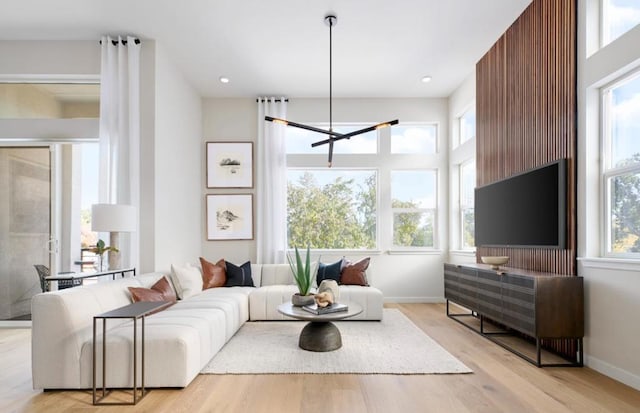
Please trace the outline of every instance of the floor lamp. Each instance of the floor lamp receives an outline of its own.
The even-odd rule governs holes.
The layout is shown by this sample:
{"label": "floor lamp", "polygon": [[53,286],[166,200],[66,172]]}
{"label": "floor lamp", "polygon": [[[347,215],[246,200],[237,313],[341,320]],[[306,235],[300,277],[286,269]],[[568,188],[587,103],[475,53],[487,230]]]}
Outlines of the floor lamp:
{"label": "floor lamp", "polygon": [[[119,237],[119,232],[134,232],[136,229],[136,211],[135,206],[118,204],[94,204],[92,207],[92,218],[91,227],[94,232],[110,232],[110,246],[120,250]],[[120,256],[120,252],[109,251],[109,270],[121,269]]]}

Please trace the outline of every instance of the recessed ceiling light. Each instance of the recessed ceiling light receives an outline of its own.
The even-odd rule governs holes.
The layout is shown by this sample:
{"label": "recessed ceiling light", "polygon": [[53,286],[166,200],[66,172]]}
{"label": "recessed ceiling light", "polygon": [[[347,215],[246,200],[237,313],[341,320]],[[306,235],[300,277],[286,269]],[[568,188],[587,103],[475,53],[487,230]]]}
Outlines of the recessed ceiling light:
{"label": "recessed ceiling light", "polygon": [[222,76],[219,79],[219,81],[222,83],[229,83],[230,79],[228,77]]}
{"label": "recessed ceiling light", "polygon": [[432,79],[432,77],[430,76],[425,76],[420,80],[424,83],[427,83],[431,81]]}

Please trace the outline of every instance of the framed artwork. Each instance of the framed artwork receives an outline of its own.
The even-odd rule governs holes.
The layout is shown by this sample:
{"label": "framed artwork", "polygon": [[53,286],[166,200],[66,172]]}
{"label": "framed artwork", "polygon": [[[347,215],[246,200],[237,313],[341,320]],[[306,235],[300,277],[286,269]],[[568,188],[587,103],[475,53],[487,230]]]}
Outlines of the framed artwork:
{"label": "framed artwork", "polygon": [[253,188],[253,142],[206,142],[207,188]]}
{"label": "framed artwork", "polygon": [[206,195],[207,227],[207,240],[249,240],[253,239],[253,196],[250,194],[240,194],[236,195]]}

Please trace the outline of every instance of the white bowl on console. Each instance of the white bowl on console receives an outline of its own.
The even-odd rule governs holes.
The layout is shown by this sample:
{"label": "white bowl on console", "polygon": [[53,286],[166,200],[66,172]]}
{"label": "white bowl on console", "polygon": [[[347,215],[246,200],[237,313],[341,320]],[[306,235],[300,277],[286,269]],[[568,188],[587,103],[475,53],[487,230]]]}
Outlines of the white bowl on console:
{"label": "white bowl on console", "polygon": [[489,264],[491,267],[491,269],[498,270],[500,265],[504,265],[505,264],[509,261],[509,257],[507,256],[481,256],[481,261],[485,264]]}

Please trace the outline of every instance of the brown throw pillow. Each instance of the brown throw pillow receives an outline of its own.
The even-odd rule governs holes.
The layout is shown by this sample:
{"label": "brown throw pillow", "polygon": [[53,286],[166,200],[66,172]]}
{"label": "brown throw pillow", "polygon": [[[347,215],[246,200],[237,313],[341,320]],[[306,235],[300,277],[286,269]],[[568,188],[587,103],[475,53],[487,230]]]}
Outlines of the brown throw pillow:
{"label": "brown throw pillow", "polygon": [[355,285],[368,286],[368,282],[366,276],[366,269],[368,268],[370,261],[370,256],[359,261],[354,263],[348,262],[341,272],[340,280],[340,284],[347,285]]}
{"label": "brown throw pillow", "polygon": [[227,277],[226,276],[226,267],[224,259],[220,259],[217,263],[213,264],[202,257],[199,257],[202,269],[203,286],[203,290],[211,288],[221,287],[225,285]]}
{"label": "brown throw pillow", "polygon": [[132,287],[128,287],[134,302],[144,302],[165,301],[176,302],[176,295],[171,284],[165,276],[164,276],[150,288]]}

